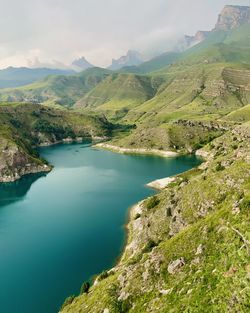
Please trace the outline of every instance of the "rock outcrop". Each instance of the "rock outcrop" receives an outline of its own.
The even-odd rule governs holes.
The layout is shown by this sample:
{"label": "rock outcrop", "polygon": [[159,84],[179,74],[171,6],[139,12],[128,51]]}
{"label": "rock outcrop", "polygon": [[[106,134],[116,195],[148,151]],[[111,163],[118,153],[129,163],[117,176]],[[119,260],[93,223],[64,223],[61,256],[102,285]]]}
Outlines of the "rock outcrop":
{"label": "rock outcrop", "polygon": [[3,183],[12,182],[20,178],[23,176],[29,174],[44,172],[48,172],[52,169],[50,166],[42,162],[41,160],[34,158],[26,153],[25,150],[20,147],[14,143],[10,142],[7,140],[1,138],[0,143],[1,150],[0,153],[0,183],[5,182]]}
{"label": "rock outcrop", "polygon": [[112,65],[108,68],[112,70],[117,70],[123,67],[128,66],[136,66],[142,63],[143,62],[143,58],[141,54],[139,52],[131,50],[129,50],[125,56],[123,56],[116,60],[117,59],[113,59],[112,61]]}
{"label": "rock outcrop", "polygon": [[186,35],[183,42],[181,46],[184,50],[196,45],[200,43],[206,39],[212,32],[219,31],[229,31],[238,27],[242,26],[242,25],[250,23],[250,6],[244,6],[226,5],[223,9],[218,17],[217,23],[212,31],[199,31],[193,36]]}
{"label": "rock outcrop", "polygon": [[83,71],[87,69],[95,67],[92,64],[87,61],[85,57],[80,57],[82,58],[77,59],[72,62],[72,65],[73,69],[79,72],[79,71]]}
{"label": "rock outcrop", "polygon": [[226,5],[219,16],[217,23],[215,27],[215,30],[222,30],[227,31],[249,23],[250,23],[250,6],[242,6]]}

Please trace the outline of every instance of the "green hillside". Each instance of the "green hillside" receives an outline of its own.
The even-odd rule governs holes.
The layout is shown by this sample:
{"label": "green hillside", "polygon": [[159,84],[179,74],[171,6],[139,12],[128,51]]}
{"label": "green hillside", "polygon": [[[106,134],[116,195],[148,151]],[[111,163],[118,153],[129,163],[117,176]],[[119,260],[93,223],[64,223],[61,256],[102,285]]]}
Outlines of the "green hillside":
{"label": "green hillside", "polygon": [[183,53],[180,58],[180,62],[189,63],[189,64],[193,63],[208,62],[228,62],[243,63],[250,64],[249,50],[250,48],[249,40],[250,32],[250,24],[246,24],[234,29],[230,31],[225,31],[219,30],[211,32],[207,39]]}
{"label": "green hillside", "polygon": [[72,74],[75,72],[71,70],[50,69],[48,68],[31,68],[21,67],[17,68],[13,67],[8,67],[8,68],[0,70],[0,88],[12,88],[29,84],[33,83],[35,81],[41,80],[41,79],[50,75],[67,75]]}
{"label": "green hillside", "polygon": [[34,83],[30,85],[28,85],[14,89],[4,89],[0,91],[0,101],[29,102],[41,103],[50,104],[54,104],[71,107],[77,100],[83,96],[90,90],[103,80],[106,76],[110,74],[111,72],[107,70],[99,68],[91,68],[79,74],[66,76],[61,75],[57,76],[49,76],[40,81]]}
{"label": "green hillside", "polygon": [[154,197],[145,200],[132,209],[128,226],[129,235],[126,248],[118,265],[111,270],[98,276],[94,285],[89,292],[76,297],[72,296],[66,300],[61,312],[65,313],[126,312],[134,313],[155,312],[163,313],[168,312],[202,312],[206,313],[215,312],[249,312],[249,278],[250,270],[249,259],[250,245],[249,241],[250,205],[249,179],[250,125],[245,123],[212,142],[198,153],[206,155],[207,161],[198,168],[177,176],[175,181]]}
{"label": "green hillside", "polygon": [[88,94],[78,101],[76,105],[83,108],[88,109],[97,110],[106,114],[110,117],[117,119],[121,118],[129,112],[129,110],[137,106],[154,97],[156,90],[162,81],[159,77],[154,78],[146,76],[142,76],[133,74],[125,74],[115,73],[109,76],[88,93]]}
{"label": "green hillside", "polygon": [[181,55],[181,53],[175,52],[167,52],[150,60],[139,65],[140,66],[129,67],[125,67],[119,71],[124,72],[140,74],[144,74],[152,72],[157,71],[164,68],[178,60],[178,59]]}
{"label": "green hillside", "polygon": [[104,117],[100,117],[96,115],[88,115],[71,110],[55,109],[35,104],[5,103],[0,104],[0,182],[6,182],[13,181],[26,174],[47,171],[51,168],[47,166],[45,161],[40,159],[34,147],[34,146],[55,144],[64,140],[81,140],[78,138],[87,138],[91,139],[97,137],[106,137],[111,135],[114,126],[108,122]]}

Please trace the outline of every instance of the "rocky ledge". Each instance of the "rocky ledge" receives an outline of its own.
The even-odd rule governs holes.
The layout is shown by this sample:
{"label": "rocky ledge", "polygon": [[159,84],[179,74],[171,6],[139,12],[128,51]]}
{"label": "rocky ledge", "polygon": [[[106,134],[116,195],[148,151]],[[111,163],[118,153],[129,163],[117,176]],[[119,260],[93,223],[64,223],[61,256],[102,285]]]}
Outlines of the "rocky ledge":
{"label": "rocky ledge", "polygon": [[1,139],[0,144],[1,149],[0,154],[0,183],[13,182],[19,179],[23,176],[29,174],[44,172],[49,172],[52,167],[44,163],[39,159],[32,156],[26,152],[24,148],[20,147],[16,144],[5,139]]}

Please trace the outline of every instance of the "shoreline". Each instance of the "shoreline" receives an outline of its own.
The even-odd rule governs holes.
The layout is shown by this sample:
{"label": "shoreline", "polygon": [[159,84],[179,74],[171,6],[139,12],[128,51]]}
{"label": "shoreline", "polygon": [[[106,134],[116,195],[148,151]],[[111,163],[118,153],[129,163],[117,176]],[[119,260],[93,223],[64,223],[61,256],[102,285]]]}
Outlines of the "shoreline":
{"label": "shoreline", "polygon": [[[21,179],[22,177],[33,174],[46,173],[50,173],[53,169],[53,165],[49,164],[47,164],[43,162],[43,164],[25,164],[22,169],[18,172],[15,168],[12,175],[0,176],[0,184],[11,183],[13,183]],[[61,144],[71,144],[76,143],[80,144],[84,142],[85,140],[89,140],[93,143],[97,143],[101,140],[106,139],[103,137],[98,137],[95,136],[91,137],[79,137],[73,138],[69,137],[64,139],[53,142],[46,141],[42,143],[32,147],[34,149],[44,148]],[[40,155],[39,157],[39,158],[41,162]]]}
{"label": "shoreline", "polygon": [[179,155],[177,152],[160,150],[156,149],[135,148],[125,148],[112,145],[105,143],[99,143],[92,146],[95,148],[104,149],[114,152],[122,154],[130,154],[149,155],[154,155],[163,157],[167,158],[180,156]]}
{"label": "shoreline", "polygon": [[174,176],[170,177],[167,177],[155,180],[146,184],[145,186],[151,188],[156,189],[154,190],[158,190],[160,191],[164,189],[170,184],[176,181],[176,177]]}

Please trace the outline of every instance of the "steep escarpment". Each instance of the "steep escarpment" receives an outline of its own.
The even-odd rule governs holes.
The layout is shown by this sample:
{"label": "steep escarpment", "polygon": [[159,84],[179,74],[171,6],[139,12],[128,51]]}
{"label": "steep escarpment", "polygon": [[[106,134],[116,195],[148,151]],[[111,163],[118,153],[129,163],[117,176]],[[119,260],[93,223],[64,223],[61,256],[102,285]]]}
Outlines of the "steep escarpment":
{"label": "steep escarpment", "polygon": [[132,209],[128,226],[129,236],[122,258],[118,265],[111,270],[100,275],[87,294],[69,298],[61,312],[66,313],[99,312],[103,313],[112,312],[181,312],[185,311],[196,312],[247,312],[249,308],[249,294],[248,283],[250,272],[249,256],[250,250],[249,226],[250,192],[249,186],[250,162],[250,124],[244,124],[229,131],[209,144],[197,153],[206,157],[206,161],[198,168],[178,176],[159,194],[143,201]]}
{"label": "steep escarpment", "polygon": [[250,7],[248,6],[244,6],[226,5],[219,16],[218,20],[215,27],[215,30],[231,30],[238,27],[248,23],[250,23]]}
{"label": "steep escarpment", "polygon": [[32,154],[25,149],[26,148],[19,144],[21,143],[17,143],[13,140],[1,137],[0,140],[0,183],[5,182],[12,182],[20,178],[24,175],[37,173],[42,172],[49,172],[51,169],[51,167],[37,157],[39,156],[33,152]]}
{"label": "steep escarpment", "polygon": [[0,182],[6,182],[15,180],[26,174],[49,171],[51,167],[47,165],[45,161],[40,159],[33,147],[53,144],[64,141],[79,141],[85,138],[93,139],[94,138],[105,138],[111,135],[113,127],[105,118],[95,115],[87,115],[82,113],[71,111],[48,108],[40,105],[28,104],[1,104],[0,110]]}

